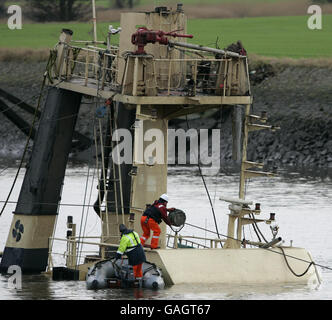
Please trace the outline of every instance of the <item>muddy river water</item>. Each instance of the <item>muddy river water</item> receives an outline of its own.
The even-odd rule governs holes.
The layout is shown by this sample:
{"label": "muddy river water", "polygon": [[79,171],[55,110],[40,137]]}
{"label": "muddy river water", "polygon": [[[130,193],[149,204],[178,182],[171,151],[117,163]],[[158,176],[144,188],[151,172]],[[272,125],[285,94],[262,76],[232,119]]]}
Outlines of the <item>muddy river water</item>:
{"label": "muddy river water", "polygon": [[[282,237],[286,245],[290,244],[308,249],[316,263],[331,269],[318,267],[323,281],[319,287],[314,286],[286,284],[274,285],[186,285],[174,285],[159,292],[145,289],[108,289],[95,291],[86,289],[84,281],[55,281],[44,275],[24,275],[22,281],[22,290],[11,289],[8,284],[8,276],[0,276],[0,299],[5,300],[53,299],[78,300],[108,299],[117,300],[149,299],[166,300],[223,300],[227,299],[242,300],[291,300],[332,299],[332,181],[330,176],[306,175],[295,171],[283,174],[275,178],[259,178],[250,180],[246,189],[246,199],[261,203],[262,217],[268,218],[270,212],[276,213],[276,218],[279,228],[278,236]],[[196,168],[185,168],[170,168],[168,182],[169,206],[180,208],[186,212],[188,224],[182,230],[180,234],[211,237],[211,233],[191,226],[196,225],[208,230],[216,231],[211,208],[201,177]],[[55,237],[66,238],[66,220],[68,215],[72,216],[79,230],[83,209],[76,204],[93,204],[97,194],[95,183],[91,183],[92,179],[87,179],[88,168],[81,166],[71,167],[67,171],[64,185],[60,211],[58,216]],[[203,171],[215,212],[219,232],[227,235],[227,223],[228,203],[219,200],[220,196],[236,197],[238,193],[239,174],[215,174],[212,169]],[[3,251],[7,238],[15,204],[10,202],[0,219],[0,251]],[[93,236],[100,234],[100,223],[98,217],[91,208],[84,211],[84,221],[85,235]],[[5,200],[14,179],[16,168],[1,169],[0,200]],[[56,265],[64,265],[65,244],[54,242],[54,261]],[[22,169],[9,201],[16,202],[24,175]],[[246,239],[257,240],[253,229],[246,227],[244,231]],[[269,226],[264,224],[260,226],[262,233],[269,239],[273,238]],[[84,193],[87,180],[89,183],[86,198]],[[95,247],[85,247],[84,250],[95,250]],[[90,190],[92,190],[92,195],[90,200]]]}

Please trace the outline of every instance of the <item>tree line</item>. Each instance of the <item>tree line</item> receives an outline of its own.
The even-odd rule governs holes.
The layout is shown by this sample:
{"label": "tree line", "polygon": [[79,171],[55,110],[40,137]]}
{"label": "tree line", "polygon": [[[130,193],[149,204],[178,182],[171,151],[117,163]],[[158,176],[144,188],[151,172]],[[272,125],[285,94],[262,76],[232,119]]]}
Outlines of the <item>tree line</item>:
{"label": "tree line", "polygon": [[[66,21],[85,20],[91,16],[91,0],[18,0],[16,4],[22,5],[24,15],[32,20],[39,22],[62,21]],[[132,8],[139,4],[139,0],[109,0],[110,6],[117,8]],[[0,18],[6,17],[7,12],[7,7],[3,0],[0,0]],[[321,4],[328,3],[332,3],[332,0],[311,0],[312,3]]]}
{"label": "tree line", "polygon": [[[86,18],[91,16],[92,8],[91,10],[92,0],[22,0],[17,2],[17,4],[21,5],[25,16],[34,21],[40,22],[61,21],[66,21],[85,20]],[[110,6],[117,8],[131,8],[139,3],[139,0],[110,0]],[[2,0],[0,3],[0,18],[6,16],[7,11],[7,7]]]}

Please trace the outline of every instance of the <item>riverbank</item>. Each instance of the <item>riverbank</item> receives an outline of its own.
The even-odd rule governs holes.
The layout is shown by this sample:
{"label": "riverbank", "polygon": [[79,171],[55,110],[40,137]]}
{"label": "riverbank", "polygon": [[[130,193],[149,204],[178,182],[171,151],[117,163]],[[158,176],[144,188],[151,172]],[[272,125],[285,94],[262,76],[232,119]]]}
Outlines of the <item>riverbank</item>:
{"label": "riverbank", "polygon": [[[332,167],[332,68],[328,61],[312,59],[312,63],[295,60],[282,63],[282,60],[264,59],[260,60],[253,56],[250,61],[250,71],[254,101],[253,108],[253,113],[258,115],[263,111],[267,112],[270,124],[280,126],[280,130],[275,132],[263,131],[250,133],[250,137],[248,149],[248,159],[252,161],[273,162],[278,166],[283,165],[317,167]],[[32,105],[36,105],[46,62],[32,62],[28,63],[11,61],[12,62],[0,62],[0,87]],[[207,117],[201,116],[190,121],[190,126],[197,128],[221,128],[221,164],[231,163],[232,155],[232,145],[231,128],[226,123],[230,113],[226,108],[220,117],[219,111]],[[0,118],[0,158],[19,160],[23,152],[26,140],[26,136],[17,128],[1,113]],[[91,121],[94,111],[94,104],[84,98],[78,118],[76,130],[92,139],[92,131]],[[85,161],[90,153],[86,151],[73,150],[71,158]],[[15,105],[8,105],[28,122],[32,123],[32,117]],[[170,121],[170,127],[177,128],[187,126],[182,120]]]}
{"label": "riverbank", "polygon": [[259,114],[263,111],[267,111],[270,124],[279,125],[281,129],[276,132],[257,132],[251,133],[250,142],[250,148],[248,154],[249,159],[256,160],[260,158],[264,160],[271,159],[281,164],[298,165],[332,166],[332,76],[331,69],[326,67],[296,66],[277,66],[267,70],[271,74],[260,83],[253,86],[254,103],[253,108],[255,113]]}

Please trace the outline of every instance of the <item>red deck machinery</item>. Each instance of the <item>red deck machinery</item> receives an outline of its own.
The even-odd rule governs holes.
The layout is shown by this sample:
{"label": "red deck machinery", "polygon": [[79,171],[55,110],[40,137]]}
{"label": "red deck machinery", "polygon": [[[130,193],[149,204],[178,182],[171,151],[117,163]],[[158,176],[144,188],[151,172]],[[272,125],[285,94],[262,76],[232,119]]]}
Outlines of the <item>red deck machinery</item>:
{"label": "red deck machinery", "polygon": [[148,30],[148,29],[144,27],[140,27],[132,36],[131,43],[138,46],[138,49],[133,53],[139,55],[142,54],[146,54],[145,50],[144,52],[144,47],[149,43],[157,43],[161,44],[166,45],[169,43],[167,36],[176,37],[189,38],[193,38],[193,35],[177,34],[175,31],[169,32]]}

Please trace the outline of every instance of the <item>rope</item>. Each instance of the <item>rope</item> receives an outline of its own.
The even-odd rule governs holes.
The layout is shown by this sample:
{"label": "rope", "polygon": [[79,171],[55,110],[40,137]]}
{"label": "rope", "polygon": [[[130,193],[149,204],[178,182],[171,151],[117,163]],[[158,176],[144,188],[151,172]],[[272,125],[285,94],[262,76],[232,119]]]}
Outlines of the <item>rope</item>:
{"label": "rope", "polygon": [[[72,114],[68,116],[59,117],[59,118],[52,119],[41,121],[40,120],[39,125],[46,125],[51,122],[55,122],[61,120],[69,119],[77,116],[80,113],[74,113],[76,114]],[[20,130],[28,129],[32,127],[31,126],[27,127],[20,127]],[[5,111],[9,109],[11,108],[6,109]],[[38,116],[37,117],[38,119]]]}
{"label": "rope", "polygon": [[[215,214],[214,209],[210,195],[203,175],[201,169],[198,158],[197,160],[197,163],[199,171],[201,177],[207,194],[210,204],[210,205],[213,215],[216,231],[217,234],[219,239],[220,239],[219,231],[218,230],[216,218]],[[187,115],[186,116],[187,129],[189,130],[190,128]],[[221,243],[220,242],[221,247],[223,247]]]}
{"label": "rope", "polygon": [[[83,205],[85,205],[86,201],[88,185],[89,180],[90,168],[90,161],[89,163],[87,175],[85,186],[85,190],[84,195]],[[78,245],[78,259],[76,260],[75,269],[75,270],[77,269],[83,248],[83,244],[82,242],[80,247],[80,242]],[[83,206],[82,209],[82,215],[80,224],[79,237],[81,237],[82,226],[84,217],[85,206]],[[84,232],[83,235],[84,237]]]}
{"label": "rope", "polygon": [[[88,183],[90,168],[90,163],[89,161],[87,177],[85,186],[84,201],[84,205],[82,208],[82,214],[80,226],[79,236],[81,237],[82,227],[84,216],[84,212],[87,194],[88,187]],[[97,108],[99,101],[100,79],[99,75],[98,77],[97,75],[97,95],[95,103],[95,109]],[[75,269],[75,271],[78,266],[79,260],[80,259],[83,248],[83,244],[78,243],[78,258],[76,262]],[[86,228],[88,212],[89,212],[89,206],[88,206],[83,232],[83,236],[84,236]],[[77,49],[75,52],[73,47],[73,50],[74,60],[76,60],[79,53],[81,49]],[[96,112],[97,111],[95,110],[92,130],[95,134],[95,128]],[[101,59],[100,57],[98,69],[97,73],[101,71]],[[92,181],[91,185],[89,201],[91,200],[91,197],[93,181]],[[92,159],[93,152],[91,147],[91,151],[90,155]],[[102,219],[101,210],[100,212],[99,210],[101,221]],[[96,159],[98,159],[98,153],[96,153]],[[75,64],[73,65],[72,71],[74,70]],[[95,170],[94,169],[93,178],[94,179]],[[99,135],[102,135],[101,131]],[[96,147],[97,149],[97,145],[96,143]]]}
{"label": "rope", "polygon": [[[95,174],[96,168],[94,168],[92,179],[91,187],[90,187],[89,204],[91,201],[92,195],[93,183],[95,176]],[[87,211],[85,223],[84,227],[83,234],[84,235],[86,231],[88,215],[89,215],[89,210],[91,206],[87,206]],[[95,223],[94,225],[87,233],[87,235],[90,234],[90,233],[95,227],[97,223],[97,215],[96,217]],[[91,154],[92,152],[92,147],[91,149]]]}
{"label": "rope", "polygon": [[[262,242],[261,238],[262,236],[263,239],[267,244],[268,242],[261,231],[258,225],[257,224],[256,220],[254,216],[254,214],[249,214],[250,218],[252,218],[254,222],[252,226],[256,235],[260,242]],[[250,180],[251,179],[248,179],[245,184],[245,188],[244,193],[246,197],[247,190],[249,186]],[[244,137],[244,127],[246,126],[243,126],[242,134]],[[261,235],[261,237],[259,236]],[[253,107],[253,104],[252,105]]]}
{"label": "rope", "polygon": [[25,156],[28,149],[29,143],[30,142],[35,123],[36,123],[38,111],[39,111],[41,102],[42,94],[46,81],[46,72],[44,75],[40,93],[37,105],[37,107],[35,110],[33,121],[30,127],[29,133],[25,146],[20,162],[19,166],[17,171],[12,185],[9,193],[0,213],[0,217],[1,216],[5,209],[13,190],[17,180],[20,171],[22,167]]}
{"label": "rope", "polygon": [[249,216],[253,219],[254,222],[253,227],[256,234],[260,242],[261,242],[261,240],[258,234],[259,233],[265,242],[268,243],[268,242],[261,231],[257,224],[256,220],[254,216],[254,214],[250,214]]}
{"label": "rope", "polygon": [[19,106],[20,104],[25,103],[28,101],[40,96],[40,93],[36,95],[34,95],[28,98],[23,101],[23,100],[13,104],[12,105],[10,108],[8,105],[8,108],[4,110],[0,111],[0,113],[5,113],[6,111],[14,109],[15,106]]}
{"label": "rope", "polygon": [[6,171],[8,168],[9,170],[9,167],[5,167],[7,168],[2,169],[0,173],[1,176],[2,174],[2,173]]}

